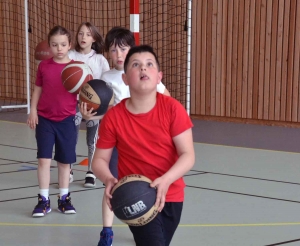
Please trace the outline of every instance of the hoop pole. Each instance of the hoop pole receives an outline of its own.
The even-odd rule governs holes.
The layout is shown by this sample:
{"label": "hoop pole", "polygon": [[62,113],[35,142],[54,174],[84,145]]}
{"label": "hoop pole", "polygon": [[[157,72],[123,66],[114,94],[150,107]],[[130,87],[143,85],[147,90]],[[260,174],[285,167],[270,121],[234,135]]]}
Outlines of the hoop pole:
{"label": "hoop pole", "polygon": [[26,75],[27,97],[27,114],[31,113],[30,112],[30,76],[29,65],[30,67],[29,58],[29,45],[28,28],[28,9],[27,0],[24,0],[25,6],[25,30],[26,48]]}
{"label": "hoop pole", "polygon": [[25,42],[26,56],[26,80],[27,98],[27,104],[23,105],[14,105],[0,106],[0,112],[2,109],[17,108],[27,108],[27,114],[29,114],[30,110],[30,98],[29,79],[29,51],[28,46],[29,48],[28,35],[28,9],[27,0],[24,0],[24,7],[25,25],[25,36],[26,44]]}
{"label": "hoop pole", "polygon": [[192,0],[188,0],[188,7],[187,26],[187,84],[186,105],[186,109],[189,116],[190,114],[190,99],[191,89],[190,82],[191,84],[190,78],[191,70],[190,65],[191,67],[191,30],[192,24],[191,26],[192,10]]}
{"label": "hoop pole", "polygon": [[136,45],[139,45],[140,41],[139,32],[139,0],[130,0],[130,29],[133,33],[134,34],[135,40]]}

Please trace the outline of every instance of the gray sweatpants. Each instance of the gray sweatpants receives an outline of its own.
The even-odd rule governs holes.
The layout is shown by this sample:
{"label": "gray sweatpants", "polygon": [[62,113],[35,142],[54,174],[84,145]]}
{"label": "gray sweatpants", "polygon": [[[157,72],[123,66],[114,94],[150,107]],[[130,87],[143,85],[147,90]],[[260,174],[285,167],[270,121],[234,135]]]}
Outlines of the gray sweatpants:
{"label": "gray sweatpants", "polygon": [[[94,154],[95,151],[98,134],[98,129],[100,121],[98,120],[90,120],[86,121],[86,141],[88,149],[88,171],[92,171],[91,167],[92,161]],[[77,140],[78,142],[78,137],[80,126],[80,124],[82,120],[82,116],[80,112],[78,110],[75,117],[75,123],[77,131]]]}

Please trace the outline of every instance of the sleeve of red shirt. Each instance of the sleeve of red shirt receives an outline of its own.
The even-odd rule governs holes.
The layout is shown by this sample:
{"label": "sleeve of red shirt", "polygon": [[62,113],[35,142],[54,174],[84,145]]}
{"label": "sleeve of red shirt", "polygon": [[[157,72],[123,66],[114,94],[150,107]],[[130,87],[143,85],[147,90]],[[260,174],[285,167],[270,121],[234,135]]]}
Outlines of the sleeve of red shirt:
{"label": "sleeve of red shirt", "polygon": [[187,113],[185,108],[184,108],[180,102],[173,98],[173,102],[171,110],[171,121],[170,130],[171,136],[172,138],[193,127],[193,125],[190,118]]}
{"label": "sleeve of red shirt", "polygon": [[107,112],[101,121],[101,122],[98,133],[98,139],[96,145],[97,148],[101,148],[106,149],[114,147],[116,143],[116,136],[113,122],[113,118],[114,112],[113,108]]}

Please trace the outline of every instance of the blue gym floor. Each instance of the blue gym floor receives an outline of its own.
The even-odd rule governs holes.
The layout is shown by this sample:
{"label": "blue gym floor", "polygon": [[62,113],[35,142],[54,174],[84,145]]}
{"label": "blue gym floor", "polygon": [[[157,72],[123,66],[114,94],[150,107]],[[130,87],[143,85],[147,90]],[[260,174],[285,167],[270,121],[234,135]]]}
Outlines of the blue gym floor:
{"label": "blue gym floor", "polygon": [[[193,245],[210,246],[239,246],[282,245],[293,246],[300,245],[300,183],[299,179],[300,155],[300,129],[292,128],[194,120],[194,136],[196,156],[195,167],[185,176],[186,186],[186,195],[181,222],[172,241],[171,246]],[[31,212],[37,202],[38,185],[37,178],[36,142],[33,130],[29,129],[25,123],[27,116],[25,112],[0,112],[0,246],[18,245],[69,246],[97,245],[101,228],[101,201],[104,188],[98,179],[96,189],[83,188],[86,166],[78,165],[74,166],[74,181],[70,186],[72,201],[77,210],[77,215],[63,215],[56,211],[58,189],[56,163],[52,162],[51,173],[50,197],[53,211],[43,218],[31,218]],[[131,233],[125,224],[115,219],[114,228],[114,246],[134,245]],[[78,163],[87,157],[84,126],[80,133],[77,149]]]}

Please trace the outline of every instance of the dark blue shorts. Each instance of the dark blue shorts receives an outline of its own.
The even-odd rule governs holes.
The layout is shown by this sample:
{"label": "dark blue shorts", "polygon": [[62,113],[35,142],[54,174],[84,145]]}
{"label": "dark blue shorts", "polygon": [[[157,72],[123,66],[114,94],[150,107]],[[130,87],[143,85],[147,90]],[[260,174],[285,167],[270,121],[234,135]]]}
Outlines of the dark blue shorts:
{"label": "dark blue shorts", "polygon": [[63,120],[59,122],[52,121],[45,118],[39,115],[38,117],[39,122],[36,127],[37,153],[37,158],[41,158],[52,159],[53,149],[54,144],[55,146],[55,151],[54,160],[58,162],[68,164],[76,162],[76,142],[77,134],[76,127],[74,121],[74,116],[70,116]]}
{"label": "dark blue shorts", "polygon": [[180,221],[183,206],[183,202],[166,202],[162,212],[158,213],[155,219],[143,226],[129,226],[130,229],[134,237],[135,242],[137,246],[169,246],[173,236],[177,228]]}

